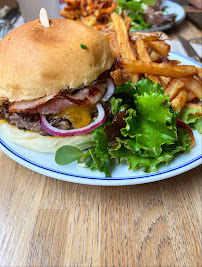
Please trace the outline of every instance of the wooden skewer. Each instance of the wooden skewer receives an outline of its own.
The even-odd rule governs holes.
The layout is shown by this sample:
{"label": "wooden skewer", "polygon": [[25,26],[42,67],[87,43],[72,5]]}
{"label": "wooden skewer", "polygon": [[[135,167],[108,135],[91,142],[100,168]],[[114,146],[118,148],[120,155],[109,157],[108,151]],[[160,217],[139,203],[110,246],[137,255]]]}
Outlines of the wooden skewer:
{"label": "wooden skewer", "polygon": [[46,9],[42,8],[41,7],[40,14],[40,21],[42,25],[46,27],[50,27],[48,15]]}

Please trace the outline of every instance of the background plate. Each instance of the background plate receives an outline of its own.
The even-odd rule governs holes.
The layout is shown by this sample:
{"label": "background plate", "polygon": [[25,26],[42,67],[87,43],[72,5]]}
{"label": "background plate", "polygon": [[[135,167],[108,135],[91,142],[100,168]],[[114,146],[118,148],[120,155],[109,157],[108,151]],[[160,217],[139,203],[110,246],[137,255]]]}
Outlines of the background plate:
{"label": "background plate", "polygon": [[175,23],[174,25],[170,24],[166,24],[161,26],[155,27],[149,28],[151,29],[140,30],[137,32],[149,32],[160,31],[164,31],[169,29],[173,27],[177,24],[178,24],[184,20],[186,16],[185,10],[178,4],[172,1],[166,0],[162,1],[162,7],[167,7],[165,13],[166,14],[173,14],[173,13],[177,15],[176,20],[175,18]]}
{"label": "background plate", "polygon": [[[174,2],[167,0],[163,0],[162,2],[162,6],[165,7],[167,7],[166,10],[165,14],[173,14],[173,13],[177,14],[177,16],[175,20],[175,24],[178,24],[184,20],[186,16],[186,14],[183,8],[178,4]],[[166,24],[161,26],[150,28],[152,29],[140,30],[137,32],[147,32],[160,31],[164,31],[169,29],[173,27],[175,25],[168,24]],[[66,5],[67,4],[64,4],[60,5],[60,7],[63,11]]]}
{"label": "background plate", "polygon": [[[122,164],[114,169],[112,173],[112,178],[105,178],[103,174],[97,171],[92,172],[88,169],[78,167],[76,163],[74,163],[64,166],[57,165],[54,160],[54,154],[48,154],[35,152],[12,143],[0,132],[0,149],[11,158],[22,165],[32,170],[50,177],[66,181],[85,184],[114,186],[121,185],[129,185],[146,183],[160,180],[180,174],[189,170],[201,164],[202,160],[201,150],[202,144],[202,137],[198,132],[194,131],[196,142],[195,146],[190,153],[185,153],[177,155],[168,165],[163,165],[159,170],[159,172],[145,173],[140,170],[136,171],[128,171],[128,167],[126,164]],[[195,61],[174,52],[170,52],[170,58],[178,60],[185,64],[200,66],[202,66]]]}

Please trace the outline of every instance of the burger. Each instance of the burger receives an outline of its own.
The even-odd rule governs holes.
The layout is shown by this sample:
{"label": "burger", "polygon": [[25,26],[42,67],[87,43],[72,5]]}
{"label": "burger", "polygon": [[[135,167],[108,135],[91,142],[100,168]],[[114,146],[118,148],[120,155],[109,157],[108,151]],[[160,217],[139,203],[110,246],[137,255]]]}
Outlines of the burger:
{"label": "burger", "polygon": [[113,87],[113,83],[109,76],[109,70],[113,63],[113,56],[108,43],[103,34],[92,28],[81,23],[65,19],[49,19],[50,27],[45,27],[37,20],[27,23],[19,27],[10,33],[0,41],[0,131],[9,139],[15,143],[36,151],[49,153],[53,153],[60,147],[64,145],[71,145],[83,149],[87,148],[91,140],[93,139],[92,130],[104,122],[105,118],[105,108],[104,101],[108,99]]}

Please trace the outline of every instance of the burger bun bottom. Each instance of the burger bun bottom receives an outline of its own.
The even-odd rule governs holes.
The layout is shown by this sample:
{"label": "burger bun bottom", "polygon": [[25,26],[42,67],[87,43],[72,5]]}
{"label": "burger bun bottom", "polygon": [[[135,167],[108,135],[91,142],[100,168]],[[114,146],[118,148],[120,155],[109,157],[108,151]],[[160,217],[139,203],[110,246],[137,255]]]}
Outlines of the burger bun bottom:
{"label": "burger bun bottom", "polygon": [[18,129],[16,126],[11,125],[8,123],[0,123],[0,131],[12,142],[16,144],[27,148],[38,152],[47,153],[55,153],[60,146],[68,145],[73,146],[82,150],[86,149],[90,147],[89,141],[93,141],[93,134],[91,133],[86,134],[78,136],[63,137],[49,136],[43,136],[39,134],[36,132],[34,132],[27,130],[26,131]]}

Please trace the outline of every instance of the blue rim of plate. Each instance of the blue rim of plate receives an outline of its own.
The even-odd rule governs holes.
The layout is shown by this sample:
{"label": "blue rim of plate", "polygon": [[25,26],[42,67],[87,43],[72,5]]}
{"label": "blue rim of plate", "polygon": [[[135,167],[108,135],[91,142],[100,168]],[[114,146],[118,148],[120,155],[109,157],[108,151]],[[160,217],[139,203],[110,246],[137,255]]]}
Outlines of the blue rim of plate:
{"label": "blue rim of plate", "polygon": [[[48,171],[55,174],[61,174],[59,175],[69,176],[74,178],[78,178],[87,180],[114,181],[121,181],[134,180],[147,178],[151,177],[155,177],[163,174],[167,174],[177,170],[179,170],[189,165],[192,165],[190,169],[189,170],[199,165],[201,163],[196,163],[202,159],[202,154],[180,165],[161,171],[145,174],[138,176],[133,176],[125,178],[123,177],[115,177],[107,178],[97,177],[93,177],[77,175],[70,173],[63,172],[49,168],[45,166],[39,164],[23,156],[16,152],[10,147],[0,138],[0,144],[4,149],[2,150],[3,152],[8,151],[10,155],[11,154],[12,154],[12,158],[16,161],[20,163],[22,161],[26,163],[26,167],[32,169],[31,166],[40,169],[44,171]],[[192,61],[195,65],[202,66],[201,64],[196,61],[192,59],[182,55],[176,52],[171,51],[169,55],[177,55],[186,59],[187,60]],[[176,175],[177,174],[173,174],[169,177]],[[182,173],[183,172],[179,172],[178,174]]]}
{"label": "blue rim of plate", "polygon": [[34,162],[14,151],[0,138],[0,144],[11,153],[16,157],[26,162],[27,163],[44,170],[58,174],[70,176],[76,178],[80,178],[94,180],[102,180],[125,181],[133,179],[139,179],[157,176],[163,174],[178,170],[189,165],[198,161],[201,159],[202,159],[202,155],[200,155],[195,158],[175,167],[162,171],[151,173],[147,175],[135,176],[124,178],[120,177],[116,177],[106,178],[96,177],[82,176],[69,173],[63,172],[49,168]]}

